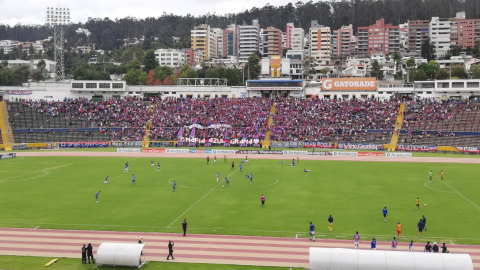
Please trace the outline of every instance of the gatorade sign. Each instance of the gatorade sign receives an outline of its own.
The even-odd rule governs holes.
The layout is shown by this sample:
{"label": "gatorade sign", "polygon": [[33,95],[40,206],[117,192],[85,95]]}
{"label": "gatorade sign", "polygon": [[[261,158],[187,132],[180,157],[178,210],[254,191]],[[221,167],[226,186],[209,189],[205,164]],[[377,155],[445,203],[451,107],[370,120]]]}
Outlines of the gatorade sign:
{"label": "gatorade sign", "polygon": [[322,80],[322,90],[325,91],[377,91],[377,85],[376,78],[329,78]]}

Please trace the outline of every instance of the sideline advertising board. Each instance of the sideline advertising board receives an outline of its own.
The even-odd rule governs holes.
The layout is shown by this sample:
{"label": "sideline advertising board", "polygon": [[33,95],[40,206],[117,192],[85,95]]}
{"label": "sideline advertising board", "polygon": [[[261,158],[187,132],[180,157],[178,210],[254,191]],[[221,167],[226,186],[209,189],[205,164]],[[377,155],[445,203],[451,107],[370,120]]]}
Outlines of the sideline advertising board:
{"label": "sideline advertising board", "polygon": [[310,151],[309,150],[308,155],[321,156],[330,156],[332,155],[331,152],[325,151]]}
{"label": "sideline advertising board", "polygon": [[437,146],[429,145],[431,146],[425,145],[397,145],[397,150],[408,151],[418,152],[437,151],[438,149],[438,147]]}
{"label": "sideline advertising board", "polygon": [[322,91],[377,91],[377,83],[376,78],[328,78],[322,80]]}
{"label": "sideline advertising board", "polygon": [[117,152],[120,153],[141,153],[140,148],[117,148]]}
{"label": "sideline advertising board", "polygon": [[398,153],[392,152],[394,153],[388,152],[386,152],[385,155],[385,157],[401,157],[410,158],[412,157],[412,153]]}
{"label": "sideline advertising board", "polygon": [[237,149],[236,154],[275,154],[282,155],[283,153],[283,151],[273,150],[238,150]]}
{"label": "sideline advertising board", "polygon": [[335,143],[325,142],[304,142],[304,147],[309,148],[315,148],[324,149],[322,148],[330,149],[335,148]]}
{"label": "sideline advertising board", "polygon": [[383,145],[377,144],[373,144],[355,143],[338,143],[338,147],[339,149],[358,150],[383,150]]}
{"label": "sideline advertising board", "polygon": [[145,153],[166,153],[166,149],[142,149],[142,152]]}
{"label": "sideline advertising board", "polygon": [[384,156],[384,153],[380,152],[358,152],[358,156]]}
{"label": "sideline advertising board", "polygon": [[90,142],[61,142],[59,143],[59,147],[68,148],[92,148],[109,147],[109,142],[107,141],[92,141]]}
{"label": "sideline advertising board", "polygon": [[231,150],[217,149],[213,149],[212,152],[212,154],[236,154],[236,150]]}
{"label": "sideline advertising board", "polygon": [[337,151],[332,151],[332,156],[343,156],[356,157],[358,156],[358,152],[353,152]]}
{"label": "sideline advertising board", "polygon": [[190,153],[189,149],[166,149],[166,153],[179,153],[186,154]]}
{"label": "sideline advertising board", "polygon": [[308,155],[308,151],[283,151],[283,155]]}
{"label": "sideline advertising board", "polygon": [[111,144],[112,147],[118,147],[116,148],[127,147],[142,147],[142,142],[140,141],[112,141]]}
{"label": "sideline advertising board", "polygon": [[5,159],[14,158],[16,157],[16,153],[9,153],[7,154],[0,154],[0,159]]}

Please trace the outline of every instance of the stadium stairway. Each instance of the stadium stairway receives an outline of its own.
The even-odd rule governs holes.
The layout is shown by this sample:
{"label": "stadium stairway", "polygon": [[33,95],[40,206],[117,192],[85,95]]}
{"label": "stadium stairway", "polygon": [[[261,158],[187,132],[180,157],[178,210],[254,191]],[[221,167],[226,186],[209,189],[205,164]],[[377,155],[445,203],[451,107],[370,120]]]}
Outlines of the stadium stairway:
{"label": "stadium stairway", "polygon": [[3,99],[0,103],[0,127],[1,135],[5,150],[8,151],[12,150],[12,146],[14,142],[13,138],[13,134],[8,121],[9,117],[8,116],[7,104]]}
{"label": "stadium stairway", "polygon": [[403,121],[403,118],[405,109],[405,105],[403,102],[400,106],[398,114],[396,121],[394,130],[392,135],[390,145],[389,143],[388,151],[394,152],[396,150],[396,146],[398,141]]}
{"label": "stadium stairway", "polygon": [[145,127],[145,134],[143,140],[143,147],[149,147],[149,141],[150,139],[149,134],[150,130],[152,127],[152,121],[155,115],[154,107],[153,106],[151,102],[149,105],[149,112],[151,113],[150,118]]}
{"label": "stadium stairway", "polygon": [[[268,126],[269,128],[272,124],[273,126],[273,116],[274,116],[276,112],[275,103],[273,103],[271,108],[270,110],[270,114],[268,120]],[[271,131],[269,130],[268,130],[265,135],[265,138],[262,143],[262,147],[265,148],[269,148],[270,138]]]}

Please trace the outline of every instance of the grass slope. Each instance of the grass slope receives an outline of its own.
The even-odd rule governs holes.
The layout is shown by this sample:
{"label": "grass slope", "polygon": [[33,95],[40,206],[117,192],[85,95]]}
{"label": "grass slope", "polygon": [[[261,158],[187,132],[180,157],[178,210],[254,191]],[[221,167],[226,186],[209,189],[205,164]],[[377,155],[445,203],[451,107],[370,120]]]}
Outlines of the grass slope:
{"label": "grass slope", "polygon": [[[396,235],[395,224],[400,221],[403,226],[403,241],[419,240],[416,225],[422,214],[426,216],[428,230],[421,240],[452,241],[456,243],[480,244],[480,233],[476,229],[480,221],[479,208],[472,204],[480,205],[478,191],[480,184],[475,178],[479,165],[465,164],[448,164],[369,162],[303,161],[294,168],[277,160],[257,160],[251,155],[250,165],[244,165],[243,172],[231,170],[231,159],[226,164],[220,158],[217,165],[206,165],[205,159],[154,159],[162,164],[162,172],[156,172],[156,166],[150,167],[150,159],[144,158],[62,157],[23,157],[0,161],[0,226],[14,227],[66,229],[171,232],[181,232],[181,221],[187,217],[190,233],[255,235],[293,237],[297,234],[306,234],[310,220],[317,226],[317,238],[350,239],[357,230],[364,239],[376,236],[378,240],[389,240]],[[435,178],[432,183],[428,182],[428,173],[431,169],[437,175],[442,169],[445,173],[445,184]],[[223,183],[217,184],[215,178],[217,171],[222,179],[228,175],[232,186],[222,188]],[[328,233],[327,218],[331,213],[335,220],[333,233]],[[389,211],[387,222],[383,221],[381,210],[386,205]],[[420,197],[421,211],[413,211],[416,196]],[[123,174],[123,165],[127,160],[130,164],[130,174]],[[101,189],[100,203],[95,203],[94,193]],[[260,197],[263,193],[266,198],[266,208],[261,208]],[[244,175],[250,172],[254,174],[253,185]],[[137,176],[137,185],[131,186],[131,173]],[[177,191],[172,193],[171,183],[175,180],[178,184]],[[102,184],[108,174],[110,183]],[[303,168],[311,169],[311,173],[304,173]],[[236,169],[241,160],[235,159]]]}

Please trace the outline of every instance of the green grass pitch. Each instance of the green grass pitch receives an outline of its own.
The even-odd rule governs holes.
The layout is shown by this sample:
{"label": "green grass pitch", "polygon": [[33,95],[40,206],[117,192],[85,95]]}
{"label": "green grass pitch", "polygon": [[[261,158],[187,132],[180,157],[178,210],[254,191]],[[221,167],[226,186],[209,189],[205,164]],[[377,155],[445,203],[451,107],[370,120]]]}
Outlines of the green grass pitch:
{"label": "green grass pitch", "polygon": [[[402,241],[419,240],[416,225],[423,213],[427,219],[427,229],[422,240],[440,241],[469,244],[480,244],[480,234],[477,228],[480,221],[478,165],[468,164],[456,164],[320,161],[302,161],[294,167],[289,166],[290,159],[286,158],[286,164],[282,164],[277,160],[256,160],[254,156],[250,156],[250,165],[244,165],[243,173],[237,169],[241,159],[235,159],[235,171],[231,169],[231,158],[226,164],[220,157],[215,166],[211,158],[209,166],[204,159],[154,158],[155,166],[150,166],[150,158],[60,157],[21,157],[0,161],[0,226],[9,227],[128,231],[151,232],[181,232],[181,221],[186,218],[189,225],[188,233],[227,234],[292,237],[306,235],[310,220],[316,225],[318,238],[351,239],[356,230],[364,239],[375,238],[385,241],[396,235],[395,223],[400,222],[403,226]],[[434,177],[432,184],[428,180],[428,173],[431,169],[437,176],[442,169],[445,173],[445,183]],[[218,171],[221,181],[228,175],[232,186],[221,187],[224,183],[217,184],[215,176]],[[327,218],[331,213],[335,221],[332,234],[328,232]],[[414,211],[415,197],[420,197],[421,211]],[[388,210],[387,222],[383,222],[382,209],[386,205]],[[267,204],[262,209],[260,199],[261,194],[265,194]],[[130,165],[130,173],[123,173],[124,164],[128,161]],[[94,194],[101,189],[99,203],[95,202]],[[254,173],[253,185],[244,175]],[[172,181],[178,182],[177,190],[172,192]],[[131,185],[132,173],[136,175],[136,185]],[[162,170],[156,173],[156,164],[159,160]],[[109,175],[109,184],[103,184],[104,178]],[[310,169],[310,173],[303,173],[304,168]]]}

